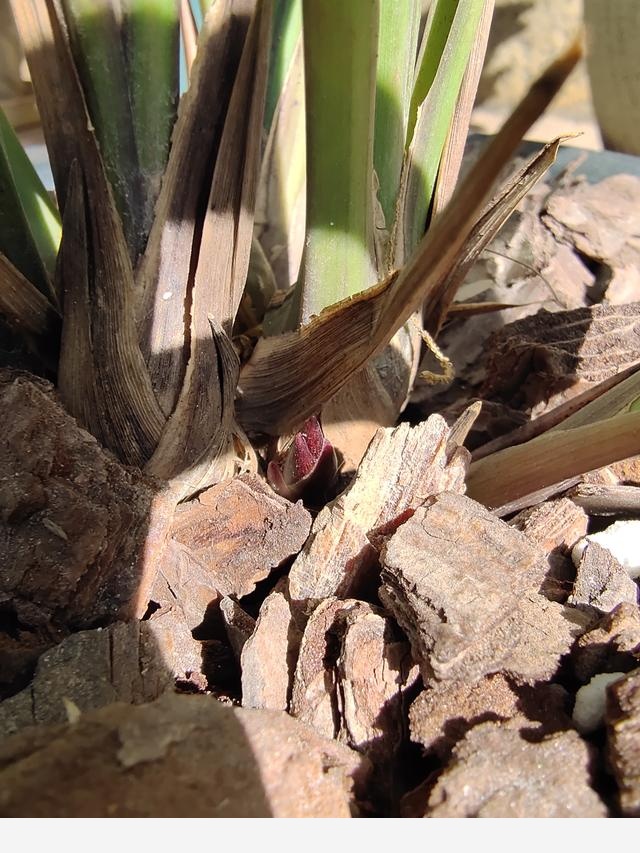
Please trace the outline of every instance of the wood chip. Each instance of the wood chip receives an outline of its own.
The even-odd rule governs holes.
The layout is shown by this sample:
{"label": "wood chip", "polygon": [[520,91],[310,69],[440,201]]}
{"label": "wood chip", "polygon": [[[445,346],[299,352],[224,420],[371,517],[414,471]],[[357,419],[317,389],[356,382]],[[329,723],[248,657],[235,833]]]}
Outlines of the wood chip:
{"label": "wood chip", "polygon": [[0,377],[0,409],[11,413],[0,440],[0,528],[0,564],[4,567],[0,581],[0,598],[12,600],[12,610],[22,610],[22,621],[34,618],[41,626],[50,621],[59,626],[72,625],[75,629],[117,619],[143,615],[147,605],[149,588],[155,579],[174,505],[158,493],[159,485],[117,462],[57,404],[49,387],[5,370]]}
{"label": "wood chip", "polygon": [[143,622],[115,623],[107,628],[77,632],[40,656],[32,682],[27,688],[0,704],[0,739],[29,725],[67,722],[69,702],[82,714],[118,701],[138,704],[154,700],[178,679],[185,680],[201,670],[201,645],[194,640],[179,611],[174,609]]}
{"label": "wood chip", "polygon": [[640,609],[636,604],[622,603],[601,619],[578,639],[572,652],[573,668],[577,678],[585,683],[598,673],[626,672],[637,667],[640,662]]}
{"label": "wood chip", "polygon": [[595,184],[584,182],[556,190],[547,201],[544,221],[560,242],[570,243],[579,253],[588,258],[606,263],[614,273],[638,265],[640,254],[637,237],[640,232],[640,218],[638,214],[638,203],[640,199],[640,177],[628,174],[615,174]]}
{"label": "wood chip", "polygon": [[535,507],[523,511],[511,520],[510,524],[525,534],[531,541],[536,543],[547,555],[549,570],[540,590],[547,597],[555,601],[566,602],[576,572],[570,557],[570,551],[574,544],[587,533],[589,519],[585,511],[568,499],[562,498],[557,500],[549,500]]}
{"label": "wood chip", "polygon": [[277,495],[259,478],[253,475],[244,475],[221,483],[200,494],[197,500],[190,503],[176,515],[171,537],[186,548],[191,555],[208,573],[211,585],[222,594],[239,598],[250,593],[258,581],[263,579],[284,561],[299,551],[307,538],[312,518],[300,502],[293,504]]}
{"label": "wood chip", "polygon": [[224,597],[220,602],[220,611],[229,643],[239,663],[240,662],[242,650],[245,644],[255,630],[256,620],[243,610],[238,603],[228,597]]}
{"label": "wood chip", "polygon": [[623,815],[629,817],[640,817],[640,669],[636,669],[625,678],[611,685],[607,691],[606,723],[607,727],[607,755],[619,788],[619,805]]}
{"label": "wood chip", "polygon": [[0,746],[0,816],[119,817],[349,817],[358,811],[356,799],[362,796],[369,771],[367,760],[342,744],[324,740],[307,727],[282,712],[253,711],[225,706],[209,697],[167,695],[153,703],[139,706],[116,704],[80,717],[75,724],[33,728],[4,741]]}
{"label": "wood chip", "polygon": [[587,514],[571,500],[566,498],[552,500],[531,509],[525,510],[509,522],[534,542],[546,553],[561,549],[566,554],[580,538],[586,534],[589,520]]}
{"label": "wood chip", "polygon": [[157,605],[164,610],[174,607],[180,609],[191,631],[202,623],[208,608],[219,600],[220,596],[214,584],[210,571],[198,561],[190,550],[174,540],[169,540],[156,580],[148,598],[153,607]]}
{"label": "wood chip", "polygon": [[357,600],[328,598],[319,605],[308,620],[302,638],[295,670],[290,709],[291,714],[311,726],[323,736],[333,738],[337,737],[340,723],[337,717],[337,674],[335,668],[346,617],[350,610],[365,605]]}
{"label": "wood chip", "polygon": [[434,415],[425,422],[413,428],[404,423],[394,429],[379,430],[369,446],[354,480],[344,493],[320,512],[314,522],[308,542],[293,564],[290,574],[290,593],[293,600],[309,612],[321,601],[329,596],[347,597],[357,595],[363,584],[370,580],[377,565],[377,551],[372,541],[377,544],[381,533],[388,532],[429,496],[443,490],[462,491],[469,453],[462,448],[447,451],[449,428],[440,416]]}
{"label": "wood chip", "polygon": [[395,625],[380,609],[362,601],[331,598],[319,605],[308,621],[302,639],[292,692],[291,713],[312,726],[326,737],[333,737],[369,754],[376,763],[390,761],[406,736],[404,720],[404,692],[419,676],[411,658],[409,645],[399,634]]}
{"label": "wood chip", "polygon": [[523,534],[501,521],[477,503],[460,495],[443,494],[429,500],[391,538],[382,553],[382,586],[378,594],[409,637],[414,655],[426,684],[434,679],[476,682],[482,675],[502,670],[525,682],[550,678],[571,646],[576,635],[584,630],[588,618],[546,599],[537,592],[547,568],[543,555]]}
{"label": "wood chip", "polygon": [[529,733],[535,732],[537,737],[559,729],[570,727],[569,704],[569,694],[558,684],[539,685],[535,687],[519,686],[501,674],[495,674],[481,679],[474,684],[450,682],[436,684],[421,692],[412,705],[409,714],[411,739],[424,747],[426,751],[434,751],[440,759],[447,759],[453,746],[474,726],[487,721],[508,720],[518,718]]}
{"label": "wood chip", "polygon": [[530,411],[537,416],[637,362],[640,358],[638,331],[640,327],[640,302],[619,306],[601,305],[553,313],[545,311],[506,326],[488,341],[487,379],[480,396],[506,399],[512,407]]}
{"label": "wood chip", "polygon": [[595,542],[588,542],[580,559],[572,594],[569,598],[569,603],[573,605],[594,608],[604,613],[608,612],[622,602],[626,602],[636,605],[638,598],[638,586],[610,551]]}
{"label": "wood chip", "polygon": [[590,786],[591,748],[573,731],[556,734],[537,743],[528,742],[512,723],[487,722],[473,728],[455,749],[451,763],[440,777],[431,795],[425,817],[546,817],[607,817],[607,808]]}
{"label": "wood chip", "polygon": [[381,754],[390,759],[405,738],[403,695],[405,690],[418,679],[418,670],[412,660],[409,644],[401,638],[392,620],[385,618],[380,609],[364,604],[347,614],[344,634],[337,663],[339,690],[342,708],[342,731],[349,745],[377,756]]}
{"label": "wood chip", "polygon": [[243,646],[241,656],[242,684],[242,707],[278,710],[287,710],[301,635],[294,618],[286,588],[286,580],[282,580],[265,599],[260,609],[253,633]]}

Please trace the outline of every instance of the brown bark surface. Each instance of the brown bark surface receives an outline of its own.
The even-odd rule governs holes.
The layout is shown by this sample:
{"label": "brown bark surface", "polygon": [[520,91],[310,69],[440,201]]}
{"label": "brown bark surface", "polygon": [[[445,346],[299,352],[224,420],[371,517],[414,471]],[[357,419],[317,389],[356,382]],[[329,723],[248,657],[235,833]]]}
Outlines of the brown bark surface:
{"label": "brown bark surface", "polygon": [[475,681],[485,674],[503,671],[526,683],[548,678],[557,670],[561,659],[569,650],[576,635],[584,629],[586,619],[537,593],[547,568],[544,556],[523,534],[501,521],[474,501],[459,495],[442,494],[427,502],[391,538],[383,550],[381,599],[408,635],[425,683],[435,680]]}
{"label": "brown bark surface", "polygon": [[448,447],[450,431],[443,418],[433,416],[415,428],[403,423],[395,429],[379,430],[371,443],[351,484],[333,503],[326,506],[315,519],[308,541],[293,565],[290,574],[290,591],[292,599],[310,612],[321,600],[334,595],[344,598],[356,594],[374,578],[377,565],[377,546],[381,534],[390,532],[429,496],[444,490],[462,491],[468,462],[468,451],[456,446]]}
{"label": "brown bark surface", "polygon": [[0,745],[0,816],[101,817],[347,817],[358,809],[353,794],[355,784],[361,792],[368,770],[367,761],[344,745],[322,739],[315,732],[282,712],[254,711],[226,707],[208,697],[166,696],[150,704],[135,707],[119,703],[83,716],[74,724],[28,729]]}
{"label": "brown bark surface", "polygon": [[625,678],[611,685],[607,691],[607,708],[606,712],[608,756],[619,790],[619,804],[623,815],[630,817],[640,817],[640,669],[636,669]]}
{"label": "brown bark surface", "polygon": [[538,743],[528,742],[512,725],[496,722],[487,722],[473,728],[455,749],[452,762],[438,781],[430,797],[426,817],[547,817],[606,817],[609,811],[590,785],[590,748],[575,732],[565,732],[550,736]]}
{"label": "brown bark surface", "polygon": [[278,495],[261,479],[253,475],[244,475],[216,485],[200,494],[198,499],[179,509],[172,528],[172,539],[186,548],[190,559],[202,567],[209,577],[211,583],[222,595],[242,597],[250,593],[258,581],[263,579],[284,561],[298,552],[307,539],[312,518],[300,502],[293,504]]}

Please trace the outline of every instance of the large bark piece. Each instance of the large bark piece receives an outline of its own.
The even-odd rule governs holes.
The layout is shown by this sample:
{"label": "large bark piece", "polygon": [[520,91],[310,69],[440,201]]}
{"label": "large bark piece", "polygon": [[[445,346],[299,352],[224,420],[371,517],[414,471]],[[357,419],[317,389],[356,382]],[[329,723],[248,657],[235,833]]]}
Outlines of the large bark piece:
{"label": "large bark piece", "polygon": [[166,532],[173,513],[173,504],[157,492],[158,485],[118,463],[57,404],[48,386],[25,375],[4,371],[0,376],[0,410],[7,413],[0,443],[0,602],[5,602],[22,625],[37,627],[51,624],[76,628],[144,614],[149,592],[162,556]]}
{"label": "large bark piece", "polygon": [[13,733],[28,725],[66,722],[69,713],[90,711],[118,701],[139,704],[154,700],[178,679],[186,681],[201,670],[201,646],[192,637],[178,609],[159,614],[144,622],[115,623],[107,628],[75,633],[39,658],[34,677],[29,687],[0,704],[0,738]]}
{"label": "large bark piece", "polygon": [[96,817],[348,817],[356,807],[352,792],[355,785],[360,793],[368,771],[366,760],[345,746],[322,739],[316,733],[284,713],[230,708],[208,697],[167,695],[154,703],[135,707],[117,704],[83,716],[74,724],[30,729],[4,741],[0,748],[0,816]]}
{"label": "large bark piece", "polygon": [[460,495],[443,494],[429,500],[391,538],[382,552],[382,583],[379,596],[408,635],[425,683],[435,679],[475,682],[484,675],[500,671],[510,674],[519,681],[530,683],[553,675],[578,634],[584,630],[587,618],[545,598],[537,592],[547,568],[543,555],[524,535],[503,522],[477,503]]}
{"label": "large bark piece", "polygon": [[242,707],[276,710],[287,710],[294,669],[300,643],[300,632],[296,623],[286,589],[286,581],[282,580],[263,602],[253,632],[243,645],[240,658],[242,674]]}
{"label": "large bark piece", "polygon": [[404,423],[394,429],[380,429],[371,442],[353,481],[344,493],[321,511],[315,520],[307,543],[290,571],[290,592],[292,599],[310,612],[322,600],[330,596],[347,597],[356,595],[371,576],[377,564],[376,536],[398,525],[429,496],[442,491],[463,491],[468,458],[468,451],[456,446],[448,447],[450,431],[441,416],[435,415],[414,428]]}
{"label": "large bark piece", "polygon": [[411,738],[414,742],[420,743],[427,752],[433,751],[441,758],[447,758],[455,744],[474,726],[487,721],[503,721],[517,719],[521,727],[526,728],[529,738],[535,730],[536,737],[571,726],[569,711],[569,695],[559,684],[520,686],[499,673],[481,679],[474,684],[455,682],[447,682],[434,685],[423,691],[412,704],[409,715]]}
{"label": "large bark piece", "polygon": [[638,330],[640,323],[640,303],[622,305],[601,305],[553,313],[543,311],[507,326],[488,341],[487,380],[480,393],[482,397],[506,399],[512,407],[533,411],[537,416],[637,362],[640,357]]}
{"label": "large bark piece", "polygon": [[330,598],[319,605],[307,623],[300,647],[291,700],[291,713],[312,726],[324,736],[340,739],[380,760],[389,760],[404,739],[404,691],[417,680],[418,672],[412,661],[408,643],[400,637],[394,624],[380,609],[361,601]]}
{"label": "large bark piece", "polygon": [[221,483],[201,493],[197,499],[180,510],[176,516],[171,537],[187,549],[192,559],[201,565],[208,574],[212,585],[223,595],[241,597],[250,593],[258,581],[263,579],[286,559],[298,553],[307,538],[311,524],[311,518],[300,502],[293,504],[275,494],[264,482],[254,475],[244,475]]}
{"label": "large bark piece", "polygon": [[452,761],[439,779],[430,797],[426,817],[546,817],[607,817],[607,809],[590,785],[589,767],[590,753],[588,745],[574,732],[565,732],[554,735],[538,743],[530,743],[510,724],[487,722],[473,728],[455,749]]}
{"label": "large bark piece", "polygon": [[619,788],[619,802],[622,813],[629,817],[640,817],[640,669],[636,669],[625,678],[610,686],[607,691],[607,708],[606,712],[608,757]]}

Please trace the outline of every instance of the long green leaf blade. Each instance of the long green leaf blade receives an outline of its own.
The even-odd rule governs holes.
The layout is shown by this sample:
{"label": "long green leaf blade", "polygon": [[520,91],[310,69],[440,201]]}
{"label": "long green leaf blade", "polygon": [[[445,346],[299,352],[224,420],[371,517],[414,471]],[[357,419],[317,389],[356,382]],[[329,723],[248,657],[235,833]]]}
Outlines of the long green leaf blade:
{"label": "long green leaf blade", "polygon": [[172,133],[177,113],[179,81],[179,12],[176,0],[126,0],[123,4],[126,50],[132,119],[138,166],[142,182],[142,230],[145,237],[149,233],[162,178],[167,163]]}
{"label": "long green leaf blade", "polygon": [[270,131],[277,105],[292,64],[296,50],[302,31],[302,0],[276,0],[274,8],[270,55],[269,60],[269,75],[265,105],[264,126],[266,133]]}
{"label": "long green leaf blade", "polygon": [[420,23],[421,3],[414,0],[399,3],[395,0],[381,0],[376,91],[374,153],[374,166],[379,182],[378,196],[385,218],[386,228],[391,229],[394,218],[404,155],[404,145],[407,132],[416,60],[418,32]]}
{"label": "long green leaf blade", "polygon": [[0,250],[22,274],[55,304],[55,299],[52,285],[61,233],[61,224],[56,208],[19,141],[4,113],[0,107]]}
{"label": "long green leaf blade", "polygon": [[81,81],[91,120],[94,126],[106,172],[122,222],[131,257],[137,259],[144,244],[144,235],[138,231],[142,215],[142,198],[128,86],[126,61],[121,36],[121,21],[117,18],[114,4],[108,0],[61,0],[70,36],[74,59]]}
{"label": "long green leaf blade", "polygon": [[[409,127],[406,183],[397,235],[399,253],[395,259],[398,266],[411,253],[424,233],[438,174],[442,154],[451,124],[462,83],[482,15],[484,0],[438,0],[431,28],[426,37],[423,57],[411,108],[416,110],[417,117],[413,136]],[[450,13],[455,6],[455,13],[449,29],[446,28]],[[420,107],[416,105],[426,88],[426,93]],[[446,43],[442,43],[442,36],[446,32]]]}
{"label": "long green leaf blade", "polygon": [[307,125],[307,235],[301,273],[300,320],[304,325],[327,306],[364,290],[376,281],[373,256],[372,201],[373,122],[375,97],[375,67],[379,14],[379,0],[303,0],[303,16]]}

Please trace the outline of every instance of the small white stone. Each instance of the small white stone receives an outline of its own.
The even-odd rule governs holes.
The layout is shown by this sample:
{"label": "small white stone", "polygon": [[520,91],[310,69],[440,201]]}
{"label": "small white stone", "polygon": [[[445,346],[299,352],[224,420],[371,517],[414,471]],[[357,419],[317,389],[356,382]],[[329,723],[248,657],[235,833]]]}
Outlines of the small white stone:
{"label": "small white stone", "polygon": [[578,541],[572,550],[572,559],[577,568],[588,541],[593,541],[609,551],[625,569],[631,578],[635,579],[640,577],[640,520],[626,520],[616,522],[601,532],[589,535]]}
{"label": "small white stone", "polygon": [[577,692],[572,718],[577,730],[583,734],[587,734],[596,730],[603,724],[606,702],[606,690],[609,685],[625,677],[626,673],[615,672],[617,673],[602,673],[594,676],[588,684],[580,688]]}
{"label": "small white stone", "polygon": [[162,299],[165,301],[169,300],[172,296],[173,295],[172,291],[167,291],[162,294]]}

